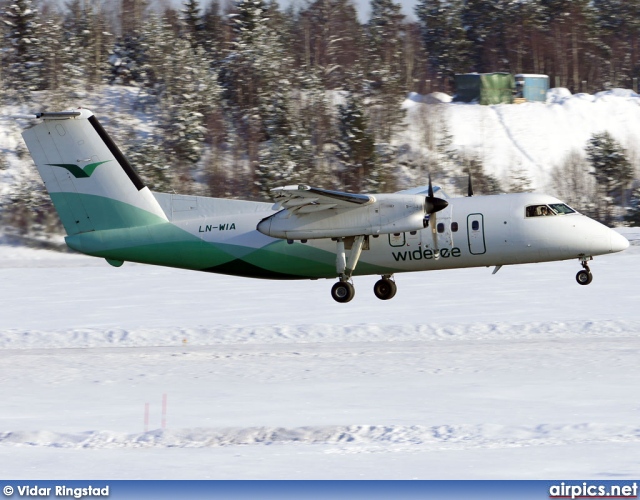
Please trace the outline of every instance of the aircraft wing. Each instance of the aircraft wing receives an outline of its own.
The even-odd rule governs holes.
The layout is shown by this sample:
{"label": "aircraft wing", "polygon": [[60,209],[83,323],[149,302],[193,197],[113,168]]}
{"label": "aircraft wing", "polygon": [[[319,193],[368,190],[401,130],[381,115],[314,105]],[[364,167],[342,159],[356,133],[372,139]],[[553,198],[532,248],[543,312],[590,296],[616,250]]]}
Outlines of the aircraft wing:
{"label": "aircraft wing", "polygon": [[[401,194],[420,194],[427,195],[429,191],[429,185],[425,185],[424,186],[420,186],[395,192]],[[441,187],[436,185],[437,186],[433,186],[433,193],[439,193],[440,197],[447,198],[447,197],[442,190]]]}
{"label": "aircraft wing", "polygon": [[376,200],[374,196],[365,194],[357,194],[311,187],[307,185],[292,185],[272,189],[271,192],[279,206],[288,211],[288,215],[313,213],[335,208],[357,208],[374,203]]}
{"label": "aircraft wing", "polygon": [[364,235],[375,235],[417,230],[424,228],[425,205],[425,195],[391,194],[357,194],[311,187],[307,185],[294,185],[271,189],[277,204],[282,209],[261,221],[257,226],[257,231],[272,237],[290,240],[301,239],[340,238]]}

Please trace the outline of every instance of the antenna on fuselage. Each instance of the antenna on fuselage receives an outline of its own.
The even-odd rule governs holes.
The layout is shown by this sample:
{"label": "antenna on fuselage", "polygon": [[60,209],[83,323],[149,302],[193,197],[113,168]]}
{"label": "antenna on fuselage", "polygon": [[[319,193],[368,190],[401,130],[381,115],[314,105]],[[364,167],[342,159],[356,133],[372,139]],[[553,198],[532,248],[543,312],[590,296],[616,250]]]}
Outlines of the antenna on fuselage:
{"label": "antenna on fuselage", "polygon": [[472,179],[470,170],[468,170],[468,197],[472,197],[473,195]]}

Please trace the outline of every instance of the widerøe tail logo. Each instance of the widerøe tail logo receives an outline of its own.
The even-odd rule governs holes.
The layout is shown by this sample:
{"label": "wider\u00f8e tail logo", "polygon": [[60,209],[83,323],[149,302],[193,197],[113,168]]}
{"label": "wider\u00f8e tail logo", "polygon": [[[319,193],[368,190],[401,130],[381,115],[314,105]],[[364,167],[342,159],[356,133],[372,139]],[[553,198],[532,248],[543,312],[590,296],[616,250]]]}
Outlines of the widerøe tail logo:
{"label": "wider\u00f8e tail logo", "polygon": [[76,178],[87,178],[91,176],[97,167],[112,160],[108,160],[89,164],[82,168],[77,165],[73,164],[47,164],[45,165],[59,167],[63,168],[67,170]]}

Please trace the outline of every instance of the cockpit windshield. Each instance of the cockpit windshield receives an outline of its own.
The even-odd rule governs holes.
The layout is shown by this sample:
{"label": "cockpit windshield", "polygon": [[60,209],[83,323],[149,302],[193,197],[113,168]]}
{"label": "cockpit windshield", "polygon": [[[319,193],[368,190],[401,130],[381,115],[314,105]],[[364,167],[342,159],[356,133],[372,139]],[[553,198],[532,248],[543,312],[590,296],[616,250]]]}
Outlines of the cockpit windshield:
{"label": "cockpit windshield", "polygon": [[526,207],[526,217],[554,216],[559,215],[565,215],[571,213],[575,213],[575,210],[574,210],[565,204],[561,203],[556,204],[542,205],[533,205]]}
{"label": "cockpit windshield", "polygon": [[567,205],[562,203],[557,203],[559,204],[550,204],[549,206],[557,213],[562,215],[563,214],[575,213],[575,210],[574,210]]}

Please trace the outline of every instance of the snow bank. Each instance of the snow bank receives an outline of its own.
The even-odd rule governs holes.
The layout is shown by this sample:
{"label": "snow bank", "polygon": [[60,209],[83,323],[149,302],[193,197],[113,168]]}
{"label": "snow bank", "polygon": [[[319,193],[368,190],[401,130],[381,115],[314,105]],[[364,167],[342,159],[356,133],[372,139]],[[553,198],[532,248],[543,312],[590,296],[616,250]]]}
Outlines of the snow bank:
{"label": "snow bank", "polygon": [[29,330],[21,331],[0,331],[0,349],[105,348],[170,347],[183,346],[187,348],[202,346],[213,346],[247,344],[321,344],[341,342],[373,343],[382,342],[394,343],[409,342],[458,341],[484,341],[493,340],[506,341],[534,339],[538,340],[553,339],[610,338],[635,337],[640,329],[640,321],[630,320],[608,321],[531,322],[511,323],[431,324],[403,324],[387,325],[383,328],[376,324],[342,325],[325,324],[279,325],[267,325],[256,327],[225,325],[213,327],[189,328],[171,327],[167,328],[111,329],[86,328],[55,331]]}
{"label": "snow bank", "polygon": [[560,87],[555,88],[548,89],[546,96],[546,100],[547,104],[561,104],[567,99],[572,98],[572,93],[566,88]]}
{"label": "snow bank", "polygon": [[49,431],[21,431],[0,433],[0,446],[90,449],[135,448],[210,448],[249,445],[332,445],[331,453],[362,453],[398,451],[398,446],[407,449],[416,448],[422,451],[433,450],[466,450],[480,448],[505,448],[550,445],[556,446],[583,443],[640,443],[640,426],[583,423],[567,425],[551,424],[512,426],[493,424],[421,426],[377,425],[315,426],[294,428],[266,427],[214,429],[208,428],[161,430],[130,434],[107,431],[91,431],[80,433],[61,433]]}
{"label": "snow bank", "polygon": [[426,104],[439,104],[448,103],[452,102],[452,97],[447,94],[440,92],[436,92],[425,95],[422,95],[414,92],[410,92],[407,98],[402,105],[403,109],[408,109],[413,106],[413,103]]}

